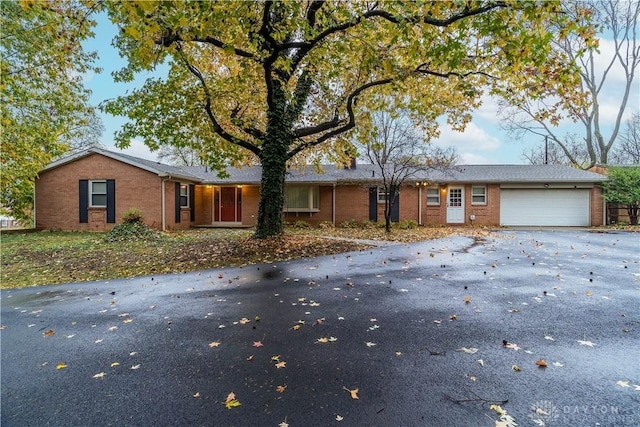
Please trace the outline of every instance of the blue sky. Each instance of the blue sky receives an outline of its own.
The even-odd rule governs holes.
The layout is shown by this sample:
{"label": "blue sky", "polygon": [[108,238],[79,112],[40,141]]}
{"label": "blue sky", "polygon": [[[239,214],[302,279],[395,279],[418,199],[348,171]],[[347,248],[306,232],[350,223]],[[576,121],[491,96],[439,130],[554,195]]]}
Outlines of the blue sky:
{"label": "blue sky", "polygon": [[[462,134],[442,125],[440,138],[432,143],[442,146],[455,146],[463,164],[524,164],[522,154],[525,149],[541,144],[543,140],[529,136],[526,140],[515,141],[500,129],[495,99],[486,98],[481,107],[473,113],[473,120]],[[142,85],[148,77],[158,77],[157,73],[144,73],[137,76],[134,82],[126,83],[114,83],[111,73],[121,68],[125,62],[110,43],[118,30],[103,13],[98,18],[95,38],[84,43],[87,49],[97,51],[100,58],[97,65],[103,69],[102,73],[85,75],[85,84],[92,91],[91,102],[96,105],[105,100],[121,95]],[[600,97],[601,115],[611,124],[617,111],[617,104],[620,98],[620,85],[623,81],[622,71],[614,67]],[[115,117],[104,113],[100,113],[105,129],[100,141],[108,150],[121,151],[114,146],[113,135],[127,120],[122,117]],[[122,152],[151,160],[157,160],[157,156],[148,149],[141,140],[133,140],[130,147]],[[633,91],[624,117],[629,117],[632,112],[638,112],[640,108],[638,97],[640,90],[640,80],[636,78]],[[608,58],[612,51],[612,43],[608,40],[601,40],[600,49],[603,57]],[[559,135],[576,128],[571,122],[564,122],[557,131]]]}

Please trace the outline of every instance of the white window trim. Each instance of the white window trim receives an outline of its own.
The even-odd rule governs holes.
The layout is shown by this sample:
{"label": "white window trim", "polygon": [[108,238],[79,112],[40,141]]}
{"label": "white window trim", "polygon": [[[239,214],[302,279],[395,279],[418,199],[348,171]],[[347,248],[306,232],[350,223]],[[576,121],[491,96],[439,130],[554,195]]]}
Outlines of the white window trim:
{"label": "white window trim", "polygon": [[[474,205],[486,205],[487,203],[487,187],[485,186],[472,186],[471,193],[471,204]],[[474,194],[474,189],[478,189],[480,188],[484,190],[484,192],[482,195],[478,194]],[[479,197],[482,196],[484,200],[482,202],[478,202],[474,201],[474,197]]]}
{"label": "white window trim", "polygon": [[[427,206],[439,206],[441,205],[441,201],[440,188],[438,187],[428,187],[426,193]],[[434,191],[437,193],[438,200],[437,203],[429,202],[429,190]]]}
{"label": "white window trim", "polygon": [[[106,208],[107,206],[107,199],[106,201],[107,191],[106,187],[107,185],[107,181],[105,180],[89,180],[88,190],[89,194],[89,207],[94,208]],[[93,184],[95,183],[104,183],[105,185],[105,192],[103,193],[94,193],[93,190]],[[99,195],[104,195],[105,197],[105,204],[101,205],[93,204],[93,196],[94,194]]]}
{"label": "white window trim", "polygon": [[[297,185],[294,187],[305,187],[309,189],[308,193],[307,208],[288,208],[286,198],[285,203],[283,208],[283,212],[320,212],[320,201],[319,186],[309,185]],[[318,191],[318,208],[313,208],[313,199],[314,191]],[[286,196],[286,190],[285,193]]]}
{"label": "white window trim", "polygon": [[[190,202],[189,198],[190,198],[189,184],[182,184],[181,182],[180,189],[180,198],[181,202],[180,207],[185,209],[190,207]],[[186,196],[186,204],[182,204],[182,198],[184,197]],[[182,189],[186,187],[186,195],[182,194]]]}

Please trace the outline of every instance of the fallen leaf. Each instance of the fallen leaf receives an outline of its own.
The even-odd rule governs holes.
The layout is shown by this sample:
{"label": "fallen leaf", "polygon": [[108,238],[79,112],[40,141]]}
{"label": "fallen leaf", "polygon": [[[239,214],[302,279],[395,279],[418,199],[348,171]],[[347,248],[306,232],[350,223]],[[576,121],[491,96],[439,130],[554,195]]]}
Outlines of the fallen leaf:
{"label": "fallen leaf", "polygon": [[253,342],[252,346],[255,347],[262,347],[263,345],[261,341],[256,341],[258,342]]}
{"label": "fallen leaf", "polygon": [[128,319],[124,319],[123,322],[124,323],[131,323],[132,321],[132,319],[130,318],[126,318]]}
{"label": "fallen leaf", "polygon": [[68,365],[64,363],[58,363],[56,367],[57,370],[60,370],[68,367]]}
{"label": "fallen leaf", "polygon": [[469,304],[471,301],[471,297],[469,296],[465,296],[464,298],[464,302],[465,304]]}
{"label": "fallen leaf", "polygon": [[564,365],[562,363],[558,362],[554,362],[553,365],[554,366],[559,367],[563,367]]}
{"label": "fallen leaf", "polygon": [[476,348],[470,348],[462,347],[462,348],[455,350],[458,351],[463,352],[469,354],[473,354],[477,352],[479,350]]}
{"label": "fallen leaf", "polygon": [[286,361],[282,361],[280,362],[275,364],[275,367],[278,369],[285,368],[286,366],[287,361],[286,363]]}
{"label": "fallen leaf", "polygon": [[377,345],[376,343],[372,342],[367,342],[365,343],[367,347],[372,347]]}
{"label": "fallen leaf", "polygon": [[484,363],[483,359],[479,359],[477,362],[483,367],[484,367]]}
{"label": "fallen leaf", "polygon": [[230,408],[241,406],[241,403],[237,400],[235,395],[234,392],[230,392],[226,398],[224,403],[227,409],[232,409]]}
{"label": "fallen leaf", "polygon": [[254,355],[250,355],[245,359],[250,362],[254,360]]}
{"label": "fallen leaf", "polygon": [[503,342],[503,346],[506,348],[512,349],[516,351],[520,350],[521,348],[521,347],[514,343]]}
{"label": "fallen leaf", "polygon": [[198,392],[196,392],[193,396],[194,398],[198,398],[200,397],[200,393]]}
{"label": "fallen leaf", "polygon": [[297,324],[293,326],[292,329],[295,330],[299,330],[302,326],[301,324]]}
{"label": "fallen leaf", "polygon": [[279,362],[280,355],[274,355],[272,356],[271,357],[271,361]]}
{"label": "fallen leaf", "polygon": [[617,381],[616,384],[617,385],[621,387],[630,387],[629,382],[630,381]]}
{"label": "fallen leaf", "polygon": [[596,346],[596,344],[590,341],[582,340],[577,340],[577,342],[581,345],[592,347]]}
{"label": "fallen leaf", "polygon": [[592,292],[589,290],[587,290],[585,294],[587,295],[585,296],[592,296]]}
{"label": "fallen leaf", "polygon": [[247,318],[245,317],[241,319],[240,318],[239,323],[243,325],[248,323],[251,321]]}
{"label": "fallen leaf", "polygon": [[136,370],[140,368],[141,365],[139,364],[135,365],[134,365],[129,369],[133,370]]}
{"label": "fallen leaf", "polygon": [[538,366],[542,368],[544,368],[548,366],[547,362],[543,359],[539,359],[534,363]]}
{"label": "fallen leaf", "polygon": [[108,330],[111,331],[117,330],[119,328],[116,326],[111,326],[113,327],[109,327]]}
{"label": "fallen leaf", "polygon": [[101,372],[92,376],[94,377],[92,378],[100,378],[100,379],[105,377],[106,375],[106,373],[105,372]]}
{"label": "fallen leaf", "polygon": [[121,364],[118,362],[112,362],[110,365],[111,368],[119,366]]}
{"label": "fallen leaf", "polygon": [[275,391],[279,393],[283,393],[286,389],[287,386],[286,385],[282,386],[284,385],[278,385],[275,389]]}
{"label": "fallen leaf", "polygon": [[45,331],[43,334],[45,337],[49,337],[54,335],[55,333],[55,331],[50,329],[50,330]]}
{"label": "fallen leaf", "polygon": [[359,399],[358,394],[359,390],[358,388],[354,389],[349,389],[343,386],[343,389],[349,392],[352,399],[356,400]]}
{"label": "fallen leaf", "polygon": [[97,344],[103,342],[103,339],[98,339],[93,342]]}
{"label": "fallen leaf", "polygon": [[545,335],[544,337],[546,340],[555,341],[555,340],[552,336],[548,335]]}
{"label": "fallen leaf", "polygon": [[449,315],[451,316],[449,317],[451,321],[457,320],[457,315],[455,314],[451,314],[453,315]]}
{"label": "fallen leaf", "polygon": [[315,342],[322,343],[327,343],[329,341],[327,337],[323,337],[316,340],[318,341]]}
{"label": "fallen leaf", "polygon": [[402,352],[398,351],[396,351],[395,354],[397,356],[401,356],[402,354]]}
{"label": "fallen leaf", "polygon": [[336,421],[340,422],[341,421],[345,418],[340,415],[336,415]]}
{"label": "fallen leaf", "polygon": [[278,427],[289,427],[289,425],[286,421],[286,416],[284,420],[284,421],[279,424],[278,423]]}
{"label": "fallen leaf", "polygon": [[520,372],[521,370],[521,368],[517,365],[514,364],[512,367],[513,370],[517,372]]}
{"label": "fallen leaf", "polygon": [[219,347],[221,343],[217,341],[213,341],[208,344],[210,348],[217,347]]}

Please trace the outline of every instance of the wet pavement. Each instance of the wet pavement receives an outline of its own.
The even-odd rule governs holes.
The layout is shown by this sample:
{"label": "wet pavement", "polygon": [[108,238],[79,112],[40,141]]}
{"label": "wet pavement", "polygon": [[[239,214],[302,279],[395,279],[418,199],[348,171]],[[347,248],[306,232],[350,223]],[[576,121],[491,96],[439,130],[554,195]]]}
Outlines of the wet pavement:
{"label": "wet pavement", "polygon": [[129,279],[1,291],[1,426],[178,426],[491,426],[512,420],[519,426],[640,426],[640,237],[633,233],[574,230],[501,231],[486,240],[458,237],[407,245],[390,245],[360,252],[265,265]]}

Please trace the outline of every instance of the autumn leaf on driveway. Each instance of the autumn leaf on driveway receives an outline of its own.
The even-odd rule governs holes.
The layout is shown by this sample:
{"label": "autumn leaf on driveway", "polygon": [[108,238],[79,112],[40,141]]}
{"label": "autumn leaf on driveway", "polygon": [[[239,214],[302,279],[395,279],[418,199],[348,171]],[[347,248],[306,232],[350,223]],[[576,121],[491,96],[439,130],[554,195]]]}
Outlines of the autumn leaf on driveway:
{"label": "autumn leaf on driveway", "polygon": [[592,347],[596,346],[596,344],[590,341],[584,340],[577,340],[577,341],[580,345]]}
{"label": "autumn leaf on driveway", "polygon": [[280,393],[284,393],[287,387],[286,385],[278,385],[275,389],[276,392]]}
{"label": "autumn leaf on driveway", "polygon": [[277,363],[276,362],[275,367],[278,369],[284,368],[286,367],[286,363],[288,362],[284,361],[281,361]]}
{"label": "autumn leaf on driveway", "polygon": [[217,347],[219,347],[220,346],[220,342],[217,341],[213,341],[208,344],[210,348]]}
{"label": "autumn leaf on driveway", "polygon": [[57,370],[60,370],[68,367],[68,365],[64,363],[58,363],[56,367]]}
{"label": "autumn leaf on driveway", "polygon": [[521,349],[521,347],[514,343],[510,343],[505,340],[503,340],[503,345],[505,348],[509,348],[514,350],[517,351],[520,349]]}
{"label": "autumn leaf on driveway", "polygon": [[46,337],[49,337],[54,335],[55,333],[55,331],[50,329],[46,331],[42,334]]}
{"label": "autumn leaf on driveway", "polygon": [[479,350],[476,348],[469,348],[463,347],[461,348],[456,350],[456,351],[463,352],[469,354],[473,354],[477,352]]}
{"label": "autumn leaf on driveway", "polygon": [[349,392],[352,399],[356,400],[359,399],[358,394],[359,390],[358,388],[354,389],[349,389],[343,386],[343,389]]}
{"label": "autumn leaf on driveway", "polygon": [[105,372],[101,372],[92,376],[94,377],[92,378],[97,378],[101,379],[105,377],[106,375],[106,373]]}
{"label": "autumn leaf on driveway", "polygon": [[241,406],[241,403],[237,400],[235,395],[234,392],[230,392],[225,400],[224,404],[227,409],[232,409],[230,408]]}
{"label": "autumn leaf on driveway", "polygon": [[376,343],[372,342],[367,342],[365,343],[367,347],[373,347],[377,345]]}
{"label": "autumn leaf on driveway", "polygon": [[262,347],[263,345],[264,344],[260,341],[255,341],[257,342],[253,342],[252,346],[255,347]]}

